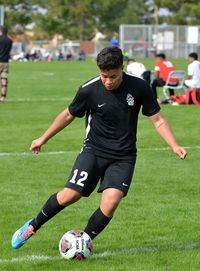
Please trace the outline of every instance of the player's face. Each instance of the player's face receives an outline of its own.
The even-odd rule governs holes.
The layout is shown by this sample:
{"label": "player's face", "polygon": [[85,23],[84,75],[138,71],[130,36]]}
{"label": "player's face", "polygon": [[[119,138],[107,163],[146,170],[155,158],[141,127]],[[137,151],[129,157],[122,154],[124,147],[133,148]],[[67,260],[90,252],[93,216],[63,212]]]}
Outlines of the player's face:
{"label": "player's face", "polygon": [[189,62],[190,63],[191,63],[195,60],[191,57],[188,58]]}
{"label": "player's face", "polygon": [[106,89],[110,91],[114,90],[118,88],[122,81],[123,75],[123,67],[121,67],[117,69],[107,70],[100,70],[100,75],[102,82]]}

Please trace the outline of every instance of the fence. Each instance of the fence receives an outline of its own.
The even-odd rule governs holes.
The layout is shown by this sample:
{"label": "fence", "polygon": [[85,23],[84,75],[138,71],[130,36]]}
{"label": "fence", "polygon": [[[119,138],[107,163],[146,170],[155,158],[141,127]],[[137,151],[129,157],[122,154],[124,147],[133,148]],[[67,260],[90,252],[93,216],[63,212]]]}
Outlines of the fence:
{"label": "fence", "polygon": [[163,52],[166,53],[167,57],[180,58],[187,58],[189,53],[193,51],[200,53],[200,26],[191,26],[169,25],[157,25],[159,26],[151,25],[120,25],[120,46],[122,50],[128,52],[129,56],[133,57],[153,57],[157,53]]}

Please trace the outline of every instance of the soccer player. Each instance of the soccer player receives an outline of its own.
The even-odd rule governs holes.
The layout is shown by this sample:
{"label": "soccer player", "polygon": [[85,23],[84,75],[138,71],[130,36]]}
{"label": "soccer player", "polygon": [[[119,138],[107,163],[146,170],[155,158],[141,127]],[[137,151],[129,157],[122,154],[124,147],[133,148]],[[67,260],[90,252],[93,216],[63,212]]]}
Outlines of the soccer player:
{"label": "soccer player", "polygon": [[[154,94],[156,97],[157,99],[157,91],[156,87],[160,87],[164,86],[167,80],[168,76],[170,72],[175,70],[175,69],[172,63],[166,59],[166,55],[162,53],[156,55],[155,74],[155,78],[152,83],[152,87]],[[179,82],[175,78],[171,81],[172,85],[175,85]],[[174,90],[169,88],[169,93],[170,95],[174,95]]]}
{"label": "soccer player", "polygon": [[7,35],[7,28],[4,26],[0,25],[0,71],[1,89],[0,102],[4,102],[5,99],[7,95],[7,90],[8,76],[9,66],[10,52],[12,48],[12,41]]}
{"label": "soccer player", "polygon": [[76,202],[82,197],[88,197],[92,192],[100,181],[98,192],[102,192],[100,205],[89,219],[84,231],[93,239],[107,226],[120,202],[127,194],[130,187],[136,160],[136,138],[138,115],[142,106],[142,113],[147,116],[161,136],[181,159],[185,158],[187,153],[185,149],[177,144],[169,125],[160,112],[160,108],[148,83],[142,79],[127,74],[123,72],[123,55],[121,50],[117,47],[106,47],[97,55],[97,64],[100,70],[100,75],[88,81],[81,86],[71,104],[63,112],[59,114],[50,127],[46,130],[42,136],[32,142],[30,149],[33,153],[39,153],[42,146],[51,138],[66,127],[77,117],[82,117],[86,116],[86,136],[83,147],[78,156],[75,162],[65,187],[57,193],[51,195],[37,215],[32,219],[27,222],[18,230],[14,234],[12,238],[12,247],[16,249],[22,246],[33,235],[38,231],[41,226],[66,207]]}

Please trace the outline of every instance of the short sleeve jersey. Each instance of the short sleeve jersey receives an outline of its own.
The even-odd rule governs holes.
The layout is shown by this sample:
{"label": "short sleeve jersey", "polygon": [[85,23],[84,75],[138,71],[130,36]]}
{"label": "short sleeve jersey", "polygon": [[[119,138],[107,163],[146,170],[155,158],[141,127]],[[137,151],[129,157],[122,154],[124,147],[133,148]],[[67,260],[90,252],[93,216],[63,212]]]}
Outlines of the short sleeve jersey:
{"label": "short sleeve jersey", "polygon": [[[156,63],[155,67],[155,71],[158,71],[160,75],[160,76],[163,80],[164,81],[166,82],[169,74],[170,72],[175,70],[173,65],[170,61],[164,60],[158,60]],[[177,81],[176,79],[175,81]]]}
{"label": "short sleeve jersey", "polygon": [[188,75],[192,76],[192,79],[196,81],[197,87],[200,87],[200,62],[196,60],[194,61],[188,65]]}
{"label": "short sleeve jersey", "polygon": [[86,115],[86,133],[85,146],[93,145],[92,146],[97,155],[110,158],[114,158],[118,157],[121,159],[125,159],[136,154],[136,140],[138,116],[141,106],[142,108],[142,113],[147,116],[151,116],[159,112],[160,108],[153,94],[152,90],[147,82],[140,78],[123,73],[123,80],[119,87],[112,91],[107,90],[99,77],[94,78],[89,81],[80,87],[73,101],[69,106],[69,110],[72,115],[76,117],[82,117]]}

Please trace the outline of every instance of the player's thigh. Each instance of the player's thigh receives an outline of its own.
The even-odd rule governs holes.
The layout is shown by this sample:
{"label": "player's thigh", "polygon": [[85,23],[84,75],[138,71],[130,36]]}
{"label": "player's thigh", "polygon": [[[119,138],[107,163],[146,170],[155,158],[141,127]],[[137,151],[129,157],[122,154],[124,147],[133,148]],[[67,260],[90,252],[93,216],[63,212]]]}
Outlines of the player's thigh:
{"label": "player's thigh", "polygon": [[110,164],[106,171],[105,172],[104,177],[102,181],[99,189],[98,192],[101,192],[108,188],[115,188],[121,190],[124,194],[125,197],[130,187],[134,171],[135,164],[136,160],[136,156],[133,160],[129,161],[116,161]]}
{"label": "player's thigh", "polygon": [[97,166],[97,160],[96,156],[92,153],[88,152],[83,152],[78,155],[78,156],[75,162],[66,185],[66,187],[71,188],[79,192],[84,196],[88,196],[92,193],[96,186],[98,182],[100,177]]}

